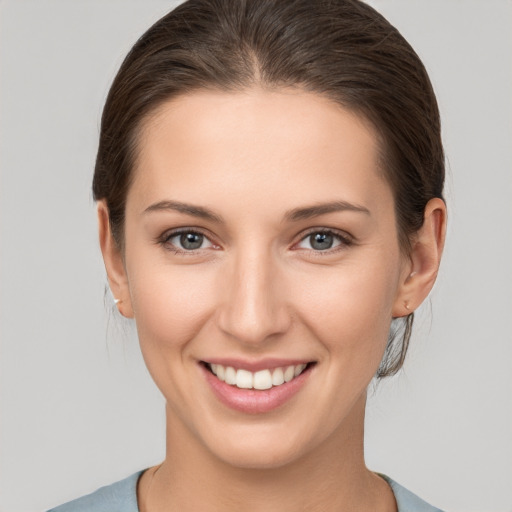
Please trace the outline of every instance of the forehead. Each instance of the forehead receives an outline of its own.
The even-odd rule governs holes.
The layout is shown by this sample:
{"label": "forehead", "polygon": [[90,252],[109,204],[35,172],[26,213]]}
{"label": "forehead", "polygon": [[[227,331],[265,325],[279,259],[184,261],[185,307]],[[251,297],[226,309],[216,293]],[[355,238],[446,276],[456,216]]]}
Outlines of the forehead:
{"label": "forehead", "polygon": [[261,192],[267,198],[272,197],[277,202],[307,202],[334,199],[337,191],[345,195],[345,199],[359,202],[370,201],[376,187],[387,187],[381,176],[379,165],[379,143],[373,127],[361,117],[343,108],[335,102],[319,95],[295,89],[272,91],[256,89],[232,93],[202,90],[172,99],[160,106],[144,123],[139,140],[138,157],[133,184],[128,198],[143,203],[165,198],[160,196],[167,194],[186,196],[189,201],[207,201],[218,187],[229,187],[230,198],[245,196],[246,203]]}

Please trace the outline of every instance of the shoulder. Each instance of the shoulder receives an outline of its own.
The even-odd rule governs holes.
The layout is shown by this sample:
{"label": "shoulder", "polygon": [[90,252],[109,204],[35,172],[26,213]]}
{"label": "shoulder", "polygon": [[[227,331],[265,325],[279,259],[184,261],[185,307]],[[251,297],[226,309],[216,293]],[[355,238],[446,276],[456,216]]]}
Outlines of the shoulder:
{"label": "shoulder", "polygon": [[137,483],[139,478],[143,471],[140,471],[120,481],[107,486],[103,487],[92,493],[52,509],[47,512],[139,512],[137,501]]}
{"label": "shoulder", "polygon": [[385,475],[379,474],[390,486],[394,494],[398,509],[398,512],[442,512],[441,510],[430,505],[417,496],[393,480]]}

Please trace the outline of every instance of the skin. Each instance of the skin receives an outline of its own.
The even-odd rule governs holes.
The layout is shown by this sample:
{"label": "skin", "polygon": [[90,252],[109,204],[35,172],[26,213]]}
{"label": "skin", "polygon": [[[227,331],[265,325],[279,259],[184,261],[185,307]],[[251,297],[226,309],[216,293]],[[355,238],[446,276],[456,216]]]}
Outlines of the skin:
{"label": "skin", "polygon": [[[442,200],[432,199],[426,207],[424,227],[413,237],[411,254],[405,254],[399,246],[392,192],[378,165],[378,141],[370,124],[323,97],[298,90],[270,91],[257,88],[236,93],[199,91],[170,100],[146,121],[142,131],[135,178],[127,196],[124,253],[119,251],[110,234],[106,204],[99,202],[100,241],[111,286],[121,313],[136,320],[142,352],[149,370],[167,402],[167,456],[163,464],[145,472],[138,485],[140,511],[185,510],[295,511],[300,510],[396,510],[395,500],[386,482],[365,467],[363,448],[364,413],[367,387],[382,359],[392,318],[406,315],[421,304],[435,282],[444,240],[446,211]],[[305,385],[287,402],[273,411],[254,415],[231,410],[214,396],[198,363],[216,357],[230,357],[253,360],[269,357],[315,361]],[[290,211],[341,201],[358,207],[291,219]],[[182,248],[172,231],[181,227],[205,235],[203,246],[195,251]],[[168,200],[209,209],[218,219],[205,218],[175,209],[154,207]],[[311,246],[310,234],[325,229],[334,231],[333,247],[322,251]]]}

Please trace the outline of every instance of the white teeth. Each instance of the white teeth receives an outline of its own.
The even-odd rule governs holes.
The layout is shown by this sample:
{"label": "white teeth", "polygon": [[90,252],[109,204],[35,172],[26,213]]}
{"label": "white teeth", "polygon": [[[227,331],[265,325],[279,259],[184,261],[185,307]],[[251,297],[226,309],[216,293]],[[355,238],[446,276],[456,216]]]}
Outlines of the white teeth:
{"label": "white teeth", "polygon": [[294,371],[294,375],[295,377],[299,375],[300,375],[307,365],[303,364],[295,367]]}
{"label": "white teeth", "polygon": [[244,389],[249,389],[253,388],[253,375],[250,371],[239,369],[236,373],[236,387]]}
{"label": "white teeth", "polygon": [[284,372],[284,378],[285,382],[288,382],[292,380],[295,375],[295,367],[293,366],[288,366]]}
{"label": "white teeth", "polygon": [[253,373],[247,370],[241,369],[236,370],[232,366],[225,367],[219,364],[209,364],[210,368],[213,374],[220,380],[242,389],[249,389],[264,390],[269,389],[274,386],[278,386],[290,381],[301,374],[307,366],[306,364],[294,365],[272,369],[265,369]]}
{"label": "white teeth", "polygon": [[272,385],[276,386],[280,385],[284,383],[284,373],[282,368],[277,368],[273,371],[272,376]]}
{"label": "white teeth", "polygon": [[272,376],[269,370],[262,370],[254,373],[253,380],[253,385],[254,389],[263,390],[272,388]]}
{"label": "white teeth", "polygon": [[215,372],[219,379],[223,381],[225,380],[225,369],[223,366],[219,365],[215,365],[216,367],[216,372]]}
{"label": "white teeth", "polygon": [[[225,370],[225,382],[228,384],[232,385],[236,385],[237,381],[237,377],[236,375],[237,373],[233,367],[227,367]],[[217,365],[217,367],[221,366],[222,365]]]}

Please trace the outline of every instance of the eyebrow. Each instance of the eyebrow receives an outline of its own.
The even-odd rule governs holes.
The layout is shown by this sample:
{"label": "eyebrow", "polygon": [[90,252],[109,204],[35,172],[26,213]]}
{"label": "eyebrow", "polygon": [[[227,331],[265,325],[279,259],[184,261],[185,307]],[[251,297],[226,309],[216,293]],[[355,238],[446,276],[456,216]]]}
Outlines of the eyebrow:
{"label": "eyebrow", "polygon": [[172,210],[189,215],[219,223],[223,223],[225,221],[221,217],[208,208],[171,200],[165,200],[151,205],[144,210],[144,214],[156,211]]}
{"label": "eyebrow", "polygon": [[[335,212],[348,211],[363,213],[367,215],[371,215],[370,211],[365,207],[344,201],[334,201],[330,202],[317,204],[311,206],[298,208],[286,212],[284,220],[295,222]],[[211,210],[207,208],[177,201],[169,200],[165,200],[151,205],[144,210],[144,214],[156,211],[163,211],[170,210],[219,223],[224,223],[224,219]]]}
{"label": "eyebrow", "polygon": [[331,202],[318,204],[307,207],[294,209],[286,213],[285,219],[291,221],[299,221],[326,214],[343,211],[350,211],[362,213],[367,215],[371,215],[370,211],[365,207],[344,201],[333,201]]}

